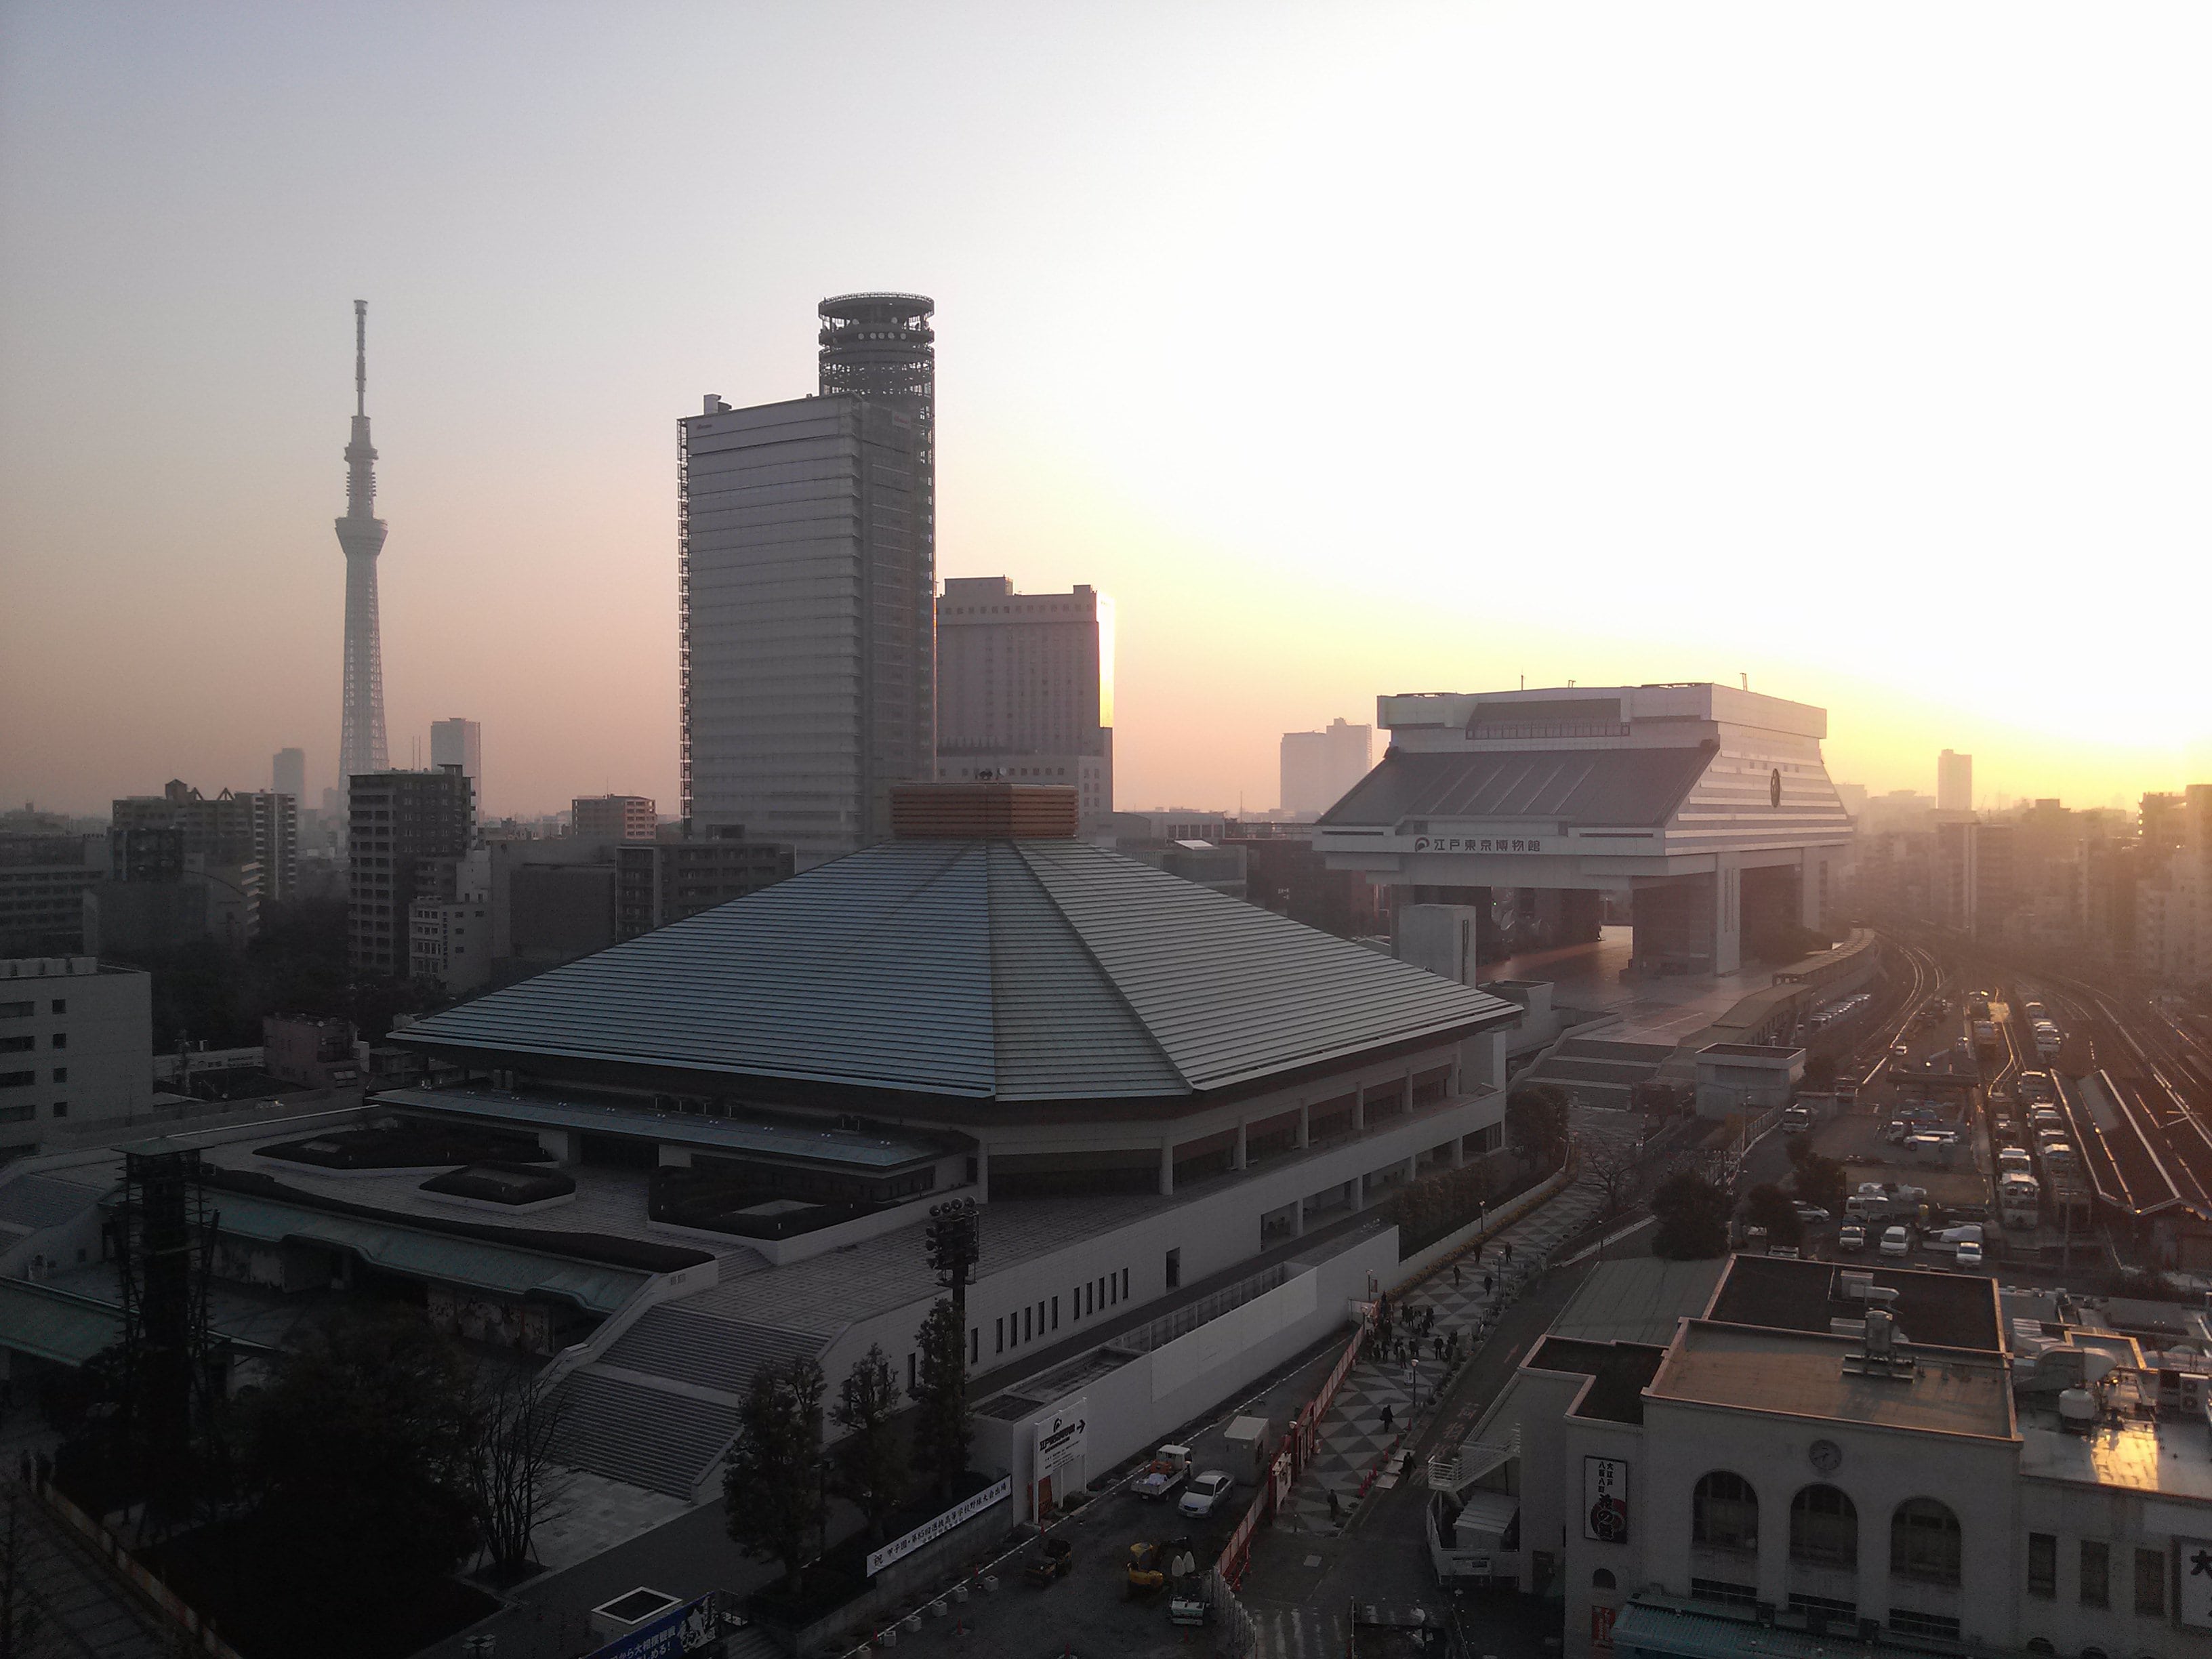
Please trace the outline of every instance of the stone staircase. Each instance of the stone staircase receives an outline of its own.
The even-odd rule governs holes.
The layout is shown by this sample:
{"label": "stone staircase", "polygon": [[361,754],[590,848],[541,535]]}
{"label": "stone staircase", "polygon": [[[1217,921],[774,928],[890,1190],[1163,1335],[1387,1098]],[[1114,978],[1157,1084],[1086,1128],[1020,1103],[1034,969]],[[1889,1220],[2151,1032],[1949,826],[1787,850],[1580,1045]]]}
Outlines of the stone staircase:
{"label": "stone staircase", "polygon": [[559,1385],[564,1416],[556,1454],[559,1460],[601,1475],[690,1501],[695,1498],[736,1437],[741,1400],[759,1368],[822,1351],[826,1340],[820,1334],[796,1332],[714,1316],[677,1302],[658,1304],[641,1316],[599,1357],[578,1368]]}
{"label": "stone staircase", "polygon": [[1653,1078],[1675,1051],[1672,1045],[1593,1037],[1568,1036],[1517,1082],[1551,1084],[1571,1091],[1583,1105],[1607,1108],[1626,1108],[1632,1086]]}

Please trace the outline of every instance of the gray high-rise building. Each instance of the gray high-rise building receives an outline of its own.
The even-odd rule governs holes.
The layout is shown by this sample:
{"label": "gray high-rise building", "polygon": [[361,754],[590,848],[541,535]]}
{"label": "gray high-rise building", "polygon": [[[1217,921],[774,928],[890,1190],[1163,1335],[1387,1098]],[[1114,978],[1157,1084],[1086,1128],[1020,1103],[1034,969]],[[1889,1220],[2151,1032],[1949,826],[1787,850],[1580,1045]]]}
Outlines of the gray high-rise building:
{"label": "gray high-rise building", "polygon": [[1939,755],[1937,771],[1936,808],[1942,812],[1965,812],[1972,811],[1972,757],[1969,754],[1960,754],[1947,749]]}
{"label": "gray high-rise building", "polygon": [[914,295],[823,301],[822,395],[736,410],[710,395],[702,413],[679,422],[679,675],[683,817],[702,834],[742,826],[748,840],[792,844],[802,869],[889,837],[890,785],[932,778],[935,755],[935,577],[930,521],[931,301]]}
{"label": "gray high-rise building", "polygon": [[304,811],[309,810],[305,791],[305,751],[301,749],[295,747],[280,750],[272,757],[272,793],[292,796],[298,811]]}
{"label": "gray high-rise building", "polygon": [[347,568],[340,774],[342,799],[350,776],[384,771],[388,763],[380,660],[377,561],[386,536],[386,522],[374,515],[375,451],[365,405],[365,301],[355,301],[356,324],[356,409],[345,454],[348,469],[348,511],[335,522]]}
{"label": "gray high-rise building", "polygon": [[459,765],[471,783],[472,796],[479,821],[483,813],[483,777],[481,760],[481,723],[457,716],[431,723],[431,765],[434,769],[450,765]]}
{"label": "gray high-rise building", "polygon": [[1350,724],[1339,717],[1322,731],[1285,733],[1280,740],[1280,804],[1283,810],[1297,816],[1316,817],[1331,807],[1369,772],[1371,759],[1372,726]]}

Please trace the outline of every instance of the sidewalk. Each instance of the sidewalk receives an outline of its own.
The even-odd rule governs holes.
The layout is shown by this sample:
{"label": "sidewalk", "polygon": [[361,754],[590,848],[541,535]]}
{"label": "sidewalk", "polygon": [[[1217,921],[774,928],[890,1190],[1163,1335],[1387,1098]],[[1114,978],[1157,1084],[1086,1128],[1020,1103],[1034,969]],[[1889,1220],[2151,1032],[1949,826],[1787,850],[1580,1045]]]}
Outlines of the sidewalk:
{"label": "sidewalk", "polygon": [[[1276,1528],[1327,1536],[1347,1526],[1372,1487],[1395,1486],[1395,1477],[1382,1472],[1385,1458],[1408,1435],[1453,1373],[1437,1361],[1425,1337],[1409,1386],[1408,1366],[1364,1354],[1339,1389],[1321,1422],[1317,1450],[1277,1516]],[[1585,1227],[1601,1208],[1603,1194],[1595,1182],[1583,1178],[1453,1262],[1444,1262],[1391,1298],[1391,1316],[1398,1332],[1407,1333],[1409,1320],[1427,1308],[1436,1310],[1432,1335],[1460,1332],[1462,1366],[1521,1285],[1540,1272],[1555,1249]],[[1330,1520],[1330,1495],[1338,1501],[1340,1521]],[[1392,1417],[1386,1430],[1382,1414],[1387,1406]]]}

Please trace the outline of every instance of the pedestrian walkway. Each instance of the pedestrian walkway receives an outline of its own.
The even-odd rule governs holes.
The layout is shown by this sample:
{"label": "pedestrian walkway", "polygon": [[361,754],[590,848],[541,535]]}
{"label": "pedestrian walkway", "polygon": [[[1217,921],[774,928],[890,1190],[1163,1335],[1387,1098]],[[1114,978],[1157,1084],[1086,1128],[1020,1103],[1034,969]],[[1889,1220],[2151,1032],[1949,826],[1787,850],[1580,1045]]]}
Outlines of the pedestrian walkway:
{"label": "pedestrian walkway", "polygon": [[[1385,1356],[1373,1341],[1339,1389],[1321,1422],[1317,1451],[1294,1487],[1276,1522],[1280,1528],[1325,1535],[1340,1530],[1375,1480],[1392,1480],[1382,1462],[1455,1369],[1434,1358],[1432,1337],[1458,1335],[1459,1364],[1472,1354],[1522,1283],[1540,1271],[1556,1249],[1587,1225],[1603,1206],[1603,1193],[1595,1182],[1582,1178],[1487,1240],[1391,1298],[1390,1311],[1396,1337],[1409,1340],[1407,1357]],[[1635,1132],[1626,1122],[1618,1128],[1577,1126],[1585,1144]],[[1419,1320],[1433,1309],[1429,1334],[1412,1339]]]}

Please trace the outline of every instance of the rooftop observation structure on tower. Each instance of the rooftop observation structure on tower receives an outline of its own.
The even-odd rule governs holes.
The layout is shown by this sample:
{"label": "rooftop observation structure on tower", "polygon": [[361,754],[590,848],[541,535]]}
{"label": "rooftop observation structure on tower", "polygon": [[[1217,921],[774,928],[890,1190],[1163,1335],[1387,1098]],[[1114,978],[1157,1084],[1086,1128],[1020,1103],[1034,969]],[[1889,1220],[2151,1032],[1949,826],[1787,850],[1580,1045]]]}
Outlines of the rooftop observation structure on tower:
{"label": "rooftop observation structure on tower", "polygon": [[386,770],[389,763],[381,678],[377,561],[386,534],[386,524],[374,514],[375,488],[374,465],[377,457],[366,411],[365,325],[367,301],[356,299],[356,408],[346,450],[348,509],[335,523],[347,568],[340,778]]}
{"label": "rooftop observation structure on tower", "polygon": [[1595,940],[1600,896],[1610,894],[1632,905],[1636,967],[1655,972],[1733,974],[1743,966],[1747,933],[1784,939],[1822,921],[1833,863],[1844,856],[1850,822],[1820,757],[1826,712],[1814,707],[1709,683],[1388,696],[1378,698],[1378,721],[1391,735],[1384,760],[1319,819],[1315,841],[1333,867],[1355,869],[1398,890],[1401,904],[1468,905],[1479,916],[1492,915],[1499,892],[1554,894],[1570,923],[1581,915]]}

